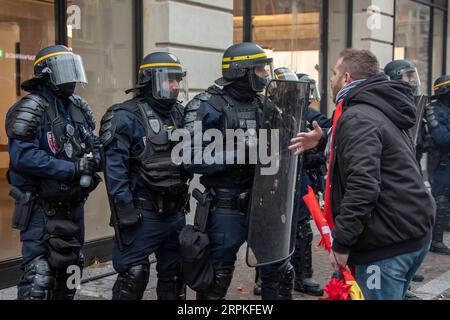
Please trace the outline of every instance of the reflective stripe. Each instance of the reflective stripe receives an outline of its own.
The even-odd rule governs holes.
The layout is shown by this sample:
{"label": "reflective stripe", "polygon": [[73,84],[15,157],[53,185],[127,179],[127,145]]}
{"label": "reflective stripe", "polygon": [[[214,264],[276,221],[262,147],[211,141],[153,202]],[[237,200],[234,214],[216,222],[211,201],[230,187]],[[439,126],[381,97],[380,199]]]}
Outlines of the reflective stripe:
{"label": "reflective stripe", "polygon": [[140,66],[140,69],[155,67],[177,67],[181,68],[181,64],[177,63],[154,63],[152,64],[145,64]]}
{"label": "reflective stripe", "polygon": [[435,92],[437,89],[438,89],[442,86],[448,84],[450,84],[450,81],[446,81],[446,82],[441,83],[435,86],[434,87]]}
{"label": "reflective stripe", "polygon": [[253,55],[241,56],[233,57],[223,58],[223,62],[227,62],[238,61],[248,60],[262,58],[267,58],[267,54],[265,53],[260,53],[258,54]]}
{"label": "reflective stripe", "polygon": [[57,53],[52,53],[44,56],[35,61],[34,65],[36,66],[37,64],[46,59],[53,56],[64,55],[66,54],[73,55],[75,54],[71,52],[55,52]]}
{"label": "reflective stripe", "polygon": [[222,65],[222,69],[229,69],[230,67],[230,65]]}

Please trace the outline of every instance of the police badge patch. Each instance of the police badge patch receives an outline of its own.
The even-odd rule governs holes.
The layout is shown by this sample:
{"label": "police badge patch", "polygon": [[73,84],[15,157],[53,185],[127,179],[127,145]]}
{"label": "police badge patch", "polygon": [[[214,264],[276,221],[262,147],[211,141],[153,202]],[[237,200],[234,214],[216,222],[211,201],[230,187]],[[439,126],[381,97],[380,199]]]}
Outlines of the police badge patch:
{"label": "police badge patch", "polygon": [[48,145],[53,154],[56,154],[57,147],[56,146],[56,140],[55,140],[53,132],[47,132],[47,137]]}

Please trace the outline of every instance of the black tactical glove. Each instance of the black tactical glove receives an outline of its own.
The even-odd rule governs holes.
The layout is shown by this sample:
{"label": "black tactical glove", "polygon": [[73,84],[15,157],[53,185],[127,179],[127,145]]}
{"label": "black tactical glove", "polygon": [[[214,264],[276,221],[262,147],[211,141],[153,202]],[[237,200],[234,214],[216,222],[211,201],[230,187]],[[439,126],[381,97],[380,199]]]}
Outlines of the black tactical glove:
{"label": "black tactical glove", "polygon": [[82,157],[84,158],[79,159],[75,164],[75,175],[76,177],[87,176],[94,176],[96,172],[97,166],[98,166],[94,158]]}

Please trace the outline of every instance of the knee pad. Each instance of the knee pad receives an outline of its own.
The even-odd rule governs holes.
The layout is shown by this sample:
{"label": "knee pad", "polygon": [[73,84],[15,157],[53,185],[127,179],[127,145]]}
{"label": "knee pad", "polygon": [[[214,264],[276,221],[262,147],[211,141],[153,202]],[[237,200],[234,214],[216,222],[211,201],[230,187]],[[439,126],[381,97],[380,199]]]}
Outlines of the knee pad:
{"label": "knee pad", "polygon": [[228,267],[222,267],[214,269],[214,280],[212,286],[207,290],[198,294],[197,297],[198,300],[223,300],[226,298],[227,292],[232,280],[233,274],[235,269],[233,265]]}
{"label": "knee pad", "polygon": [[55,283],[55,273],[48,261],[43,255],[33,260],[24,267],[24,273],[23,278],[27,284],[23,285],[20,285],[18,289],[18,300],[52,300],[53,298]]}
{"label": "knee pad", "polygon": [[158,279],[157,288],[156,288],[158,300],[186,300],[186,286],[184,282],[182,274],[181,265],[179,265],[175,268],[163,271],[158,273]]}
{"label": "knee pad", "polygon": [[127,272],[119,274],[117,279],[113,287],[113,300],[142,300],[143,296],[149,280],[150,270],[150,264],[144,264],[131,267]]}

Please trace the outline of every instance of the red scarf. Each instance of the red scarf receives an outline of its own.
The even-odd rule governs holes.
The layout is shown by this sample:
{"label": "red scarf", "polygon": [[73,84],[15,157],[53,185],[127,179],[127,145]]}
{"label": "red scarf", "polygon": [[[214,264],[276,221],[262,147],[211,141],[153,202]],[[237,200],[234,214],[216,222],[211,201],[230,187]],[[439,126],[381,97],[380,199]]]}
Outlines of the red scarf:
{"label": "red scarf", "polygon": [[325,201],[324,215],[328,223],[328,224],[332,231],[334,228],[334,224],[331,205],[331,179],[332,173],[331,171],[334,158],[334,149],[335,131],[339,120],[343,112],[344,98],[338,104],[335,112],[333,118],[332,136],[331,141],[329,158],[328,173],[326,182]]}

